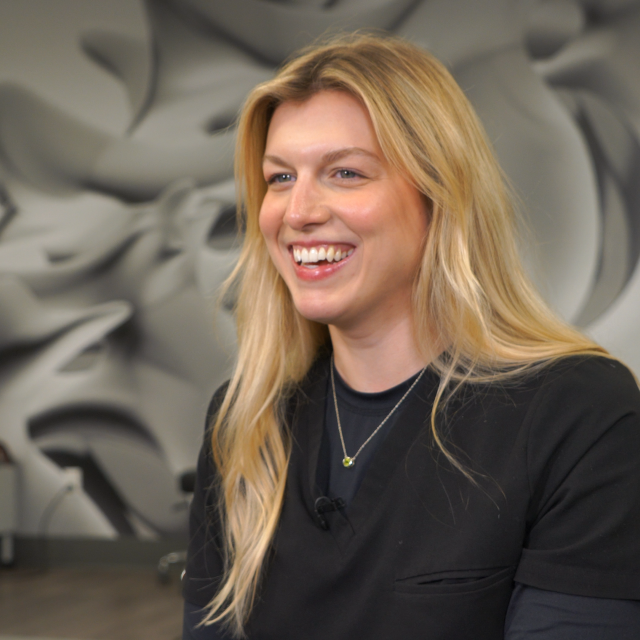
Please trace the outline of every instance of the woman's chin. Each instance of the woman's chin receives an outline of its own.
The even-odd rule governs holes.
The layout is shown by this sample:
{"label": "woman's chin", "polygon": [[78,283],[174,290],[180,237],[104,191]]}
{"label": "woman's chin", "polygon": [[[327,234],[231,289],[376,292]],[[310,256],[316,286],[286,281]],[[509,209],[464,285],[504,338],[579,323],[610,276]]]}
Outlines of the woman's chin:
{"label": "woman's chin", "polygon": [[344,312],[342,314],[338,309],[334,310],[328,307],[326,302],[312,304],[308,303],[297,303],[294,301],[297,311],[306,319],[310,321],[328,325],[333,324],[339,321]]}
{"label": "woman's chin", "polygon": [[328,325],[334,324],[334,319],[330,316],[325,313],[304,312],[298,308],[299,313],[307,320],[313,322]]}

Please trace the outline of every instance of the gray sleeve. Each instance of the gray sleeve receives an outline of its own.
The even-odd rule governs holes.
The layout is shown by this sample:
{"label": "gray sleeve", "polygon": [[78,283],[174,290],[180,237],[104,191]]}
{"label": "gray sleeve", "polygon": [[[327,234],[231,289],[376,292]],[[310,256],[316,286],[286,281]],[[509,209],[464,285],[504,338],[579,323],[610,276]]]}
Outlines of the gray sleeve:
{"label": "gray sleeve", "polygon": [[509,606],[505,627],[505,640],[637,640],[640,636],[640,601],[578,596],[539,589],[516,583]]}

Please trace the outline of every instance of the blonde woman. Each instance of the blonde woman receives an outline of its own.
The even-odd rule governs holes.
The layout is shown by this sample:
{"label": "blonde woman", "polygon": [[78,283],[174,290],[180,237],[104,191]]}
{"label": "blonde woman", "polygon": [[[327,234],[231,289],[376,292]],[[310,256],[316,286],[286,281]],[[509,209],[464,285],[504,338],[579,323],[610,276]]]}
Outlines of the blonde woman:
{"label": "blonde woman", "polygon": [[444,67],[421,49],[392,38],[356,35],[305,51],[249,96],[239,122],[236,164],[245,241],[233,281],[238,283],[237,320],[239,351],[235,374],[213,399],[191,514],[191,539],[183,592],[186,600],[184,638],[317,639],[575,639],[640,637],[640,393],[630,372],[597,345],[555,317],[532,288],[521,267],[514,242],[512,211],[500,170],[470,104]]}

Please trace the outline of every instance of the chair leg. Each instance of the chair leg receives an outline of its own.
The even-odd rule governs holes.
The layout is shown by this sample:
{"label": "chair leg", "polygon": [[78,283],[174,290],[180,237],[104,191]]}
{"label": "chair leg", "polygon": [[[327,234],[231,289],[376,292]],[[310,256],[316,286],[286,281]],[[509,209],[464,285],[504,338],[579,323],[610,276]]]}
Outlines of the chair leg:
{"label": "chair leg", "polygon": [[172,566],[177,564],[186,562],[186,551],[176,551],[178,552],[173,552],[161,557],[158,563],[157,570],[158,577],[161,582],[165,583],[169,581],[170,577],[169,573]]}

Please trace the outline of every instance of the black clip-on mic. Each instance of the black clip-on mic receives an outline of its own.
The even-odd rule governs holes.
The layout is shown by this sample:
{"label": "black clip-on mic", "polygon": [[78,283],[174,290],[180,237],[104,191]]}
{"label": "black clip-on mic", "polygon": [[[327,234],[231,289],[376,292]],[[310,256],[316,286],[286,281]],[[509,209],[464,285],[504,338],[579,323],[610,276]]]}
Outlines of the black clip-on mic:
{"label": "black clip-on mic", "polygon": [[333,511],[337,511],[344,508],[346,505],[345,501],[340,497],[333,499],[326,496],[322,496],[316,499],[314,507],[317,522],[322,529],[327,530],[329,529],[329,525],[325,513]]}

